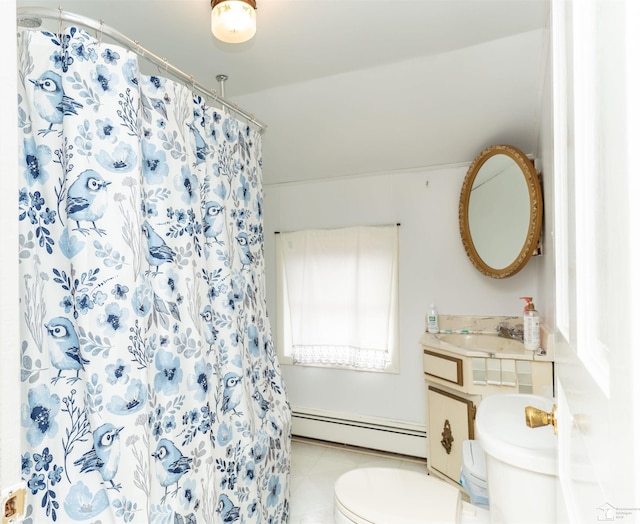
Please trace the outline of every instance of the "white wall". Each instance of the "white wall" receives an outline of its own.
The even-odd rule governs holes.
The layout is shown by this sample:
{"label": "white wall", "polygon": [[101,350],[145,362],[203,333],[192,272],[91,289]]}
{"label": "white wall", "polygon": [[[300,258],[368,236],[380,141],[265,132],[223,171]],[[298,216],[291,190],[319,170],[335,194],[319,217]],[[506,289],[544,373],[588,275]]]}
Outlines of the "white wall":
{"label": "white wall", "polygon": [[265,186],[265,248],[268,305],[272,323],[275,328],[274,232],[314,228],[400,223],[400,373],[396,375],[282,365],[290,402],[295,406],[371,416],[423,424],[426,418],[426,407],[422,368],[422,352],[418,341],[424,329],[424,317],[431,302],[436,304],[441,314],[490,315],[518,315],[524,308],[519,296],[538,296],[538,270],[542,259],[536,257],[518,274],[508,279],[496,280],[481,275],[468,260],[460,239],[458,225],[458,204],[460,191],[468,165],[450,167],[302,183]]}
{"label": "white wall", "polygon": [[18,193],[17,162],[17,105],[12,103],[17,97],[15,18],[15,5],[10,2],[0,2],[0,38],[5,55],[0,73],[0,92],[7,103],[0,118],[0,175],[3,181],[0,196],[0,240],[2,241],[4,261],[0,266],[0,288],[2,292],[2,301],[0,301],[0,354],[2,373],[0,380],[0,411],[3,417],[3,422],[0,426],[0,490],[9,488],[20,480],[20,442],[19,438],[20,422],[20,407],[16,400],[17,393],[20,389],[20,362],[18,324],[18,269],[18,228],[16,200]]}

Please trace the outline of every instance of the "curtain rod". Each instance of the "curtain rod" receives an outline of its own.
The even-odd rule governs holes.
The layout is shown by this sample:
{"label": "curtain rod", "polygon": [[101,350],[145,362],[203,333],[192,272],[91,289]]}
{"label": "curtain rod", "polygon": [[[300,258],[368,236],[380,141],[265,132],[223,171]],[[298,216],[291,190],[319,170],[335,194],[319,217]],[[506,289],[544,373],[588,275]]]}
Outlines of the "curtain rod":
{"label": "curtain rod", "polygon": [[170,64],[164,59],[156,55],[125,35],[100,21],[58,9],[34,7],[21,7],[16,10],[18,24],[22,22],[25,27],[36,27],[41,24],[42,20],[35,20],[44,18],[74,23],[99,32],[109,37],[119,44],[125,47],[170,73],[194,89],[209,97],[255,126],[261,135],[268,127],[252,115],[231,102],[218,95],[215,90],[209,89],[204,85],[194,80],[193,75],[189,75]]}
{"label": "curtain rod", "polygon": [[[370,226],[366,225],[360,226],[350,226],[331,228],[321,228],[324,229],[343,229],[349,227],[387,227],[393,225],[397,227],[401,227],[401,223],[399,222],[394,224],[393,223],[374,225]],[[283,233],[279,231],[275,231],[273,234],[278,235]],[[301,230],[295,230],[297,231],[293,231],[291,232],[296,232]]]}

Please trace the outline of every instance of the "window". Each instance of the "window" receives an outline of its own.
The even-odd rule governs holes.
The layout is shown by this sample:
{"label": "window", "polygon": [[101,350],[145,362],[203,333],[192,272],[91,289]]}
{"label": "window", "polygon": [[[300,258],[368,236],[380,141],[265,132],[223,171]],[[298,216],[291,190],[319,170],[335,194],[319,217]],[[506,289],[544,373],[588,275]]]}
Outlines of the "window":
{"label": "window", "polygon": [[311,230],[280,234],[276,236],[278,291],[277,304],[277,341],[280,358],[283,363],[338,367],[360,370],[398,372],[398,227],[394,226],[357,227],[323,230]]}

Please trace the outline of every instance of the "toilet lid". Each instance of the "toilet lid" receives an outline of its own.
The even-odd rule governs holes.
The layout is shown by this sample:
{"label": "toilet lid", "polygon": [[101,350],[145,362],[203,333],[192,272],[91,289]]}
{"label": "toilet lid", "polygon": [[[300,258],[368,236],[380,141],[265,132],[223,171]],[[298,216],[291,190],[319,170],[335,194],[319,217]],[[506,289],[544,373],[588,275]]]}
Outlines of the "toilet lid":
{"label": "toilet lid", "polygon": [[335,483],[334,491],[336,507],[346,516],[356,523],[398,524],[455,522],[461,493],[458,489],[442,481],[424,474],[407,470],[388,468],[360,468],[345,473]]}

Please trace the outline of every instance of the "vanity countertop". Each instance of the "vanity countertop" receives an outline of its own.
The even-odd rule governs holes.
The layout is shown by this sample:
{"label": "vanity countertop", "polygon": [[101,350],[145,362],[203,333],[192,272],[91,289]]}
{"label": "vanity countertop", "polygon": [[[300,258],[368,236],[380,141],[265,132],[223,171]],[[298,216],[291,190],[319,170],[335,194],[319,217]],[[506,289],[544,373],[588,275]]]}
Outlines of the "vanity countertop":
{"label": "vanity countertop", "polygon": [[[464,346],[444,341],[439,337],[444,334],[445,338],[448,333],[433,334],[425,332],[420,339],[420,343],[424,346],[438,350],[466,357],[475,357],[496,358],[522,360],[551,361],[552,359],[549,355],[540,353],[535,351],[525,350],[523,344],[519,343],[522,347],[514,347],[516,344],[511,343],[507,349],[499,349],[495,350],[487,349],[478,349],[468,346]],[[492,337],[492,339],[500,339],[494,334],[486,334],[470,333],[470,337]],[[507,342],[515,342],[508,339],[501,339]]]}
{"label": "vanity countertop", "polygon": [[[420,344],[431,347],[437,350],[446,351],[462,356],[498,358],[509,358],[519,360],[533,360],[545,362],[554,361],[553,338],[543,324],[540,327],[540,341],[544,351],[530,351],[524,348],[524,343],[518,340],[498,336],[497,325],[503,325],[509,328],[515,328],[521,331],[523,327],[523,318],[519,316],[489,315],[485,316],[475,315],[441,315],[439,317],[440,334],[427,333],[428,324],[425,317],[425,332],[420,339]],[[492,337],[483,344],[484,348],[473,347],[473,337]],[[457,344],[444,341],[440,337],[446,338],[450,334],[455,335],[448,338],[458,338]],[[470,335],[461,340],[464,335]]]}

